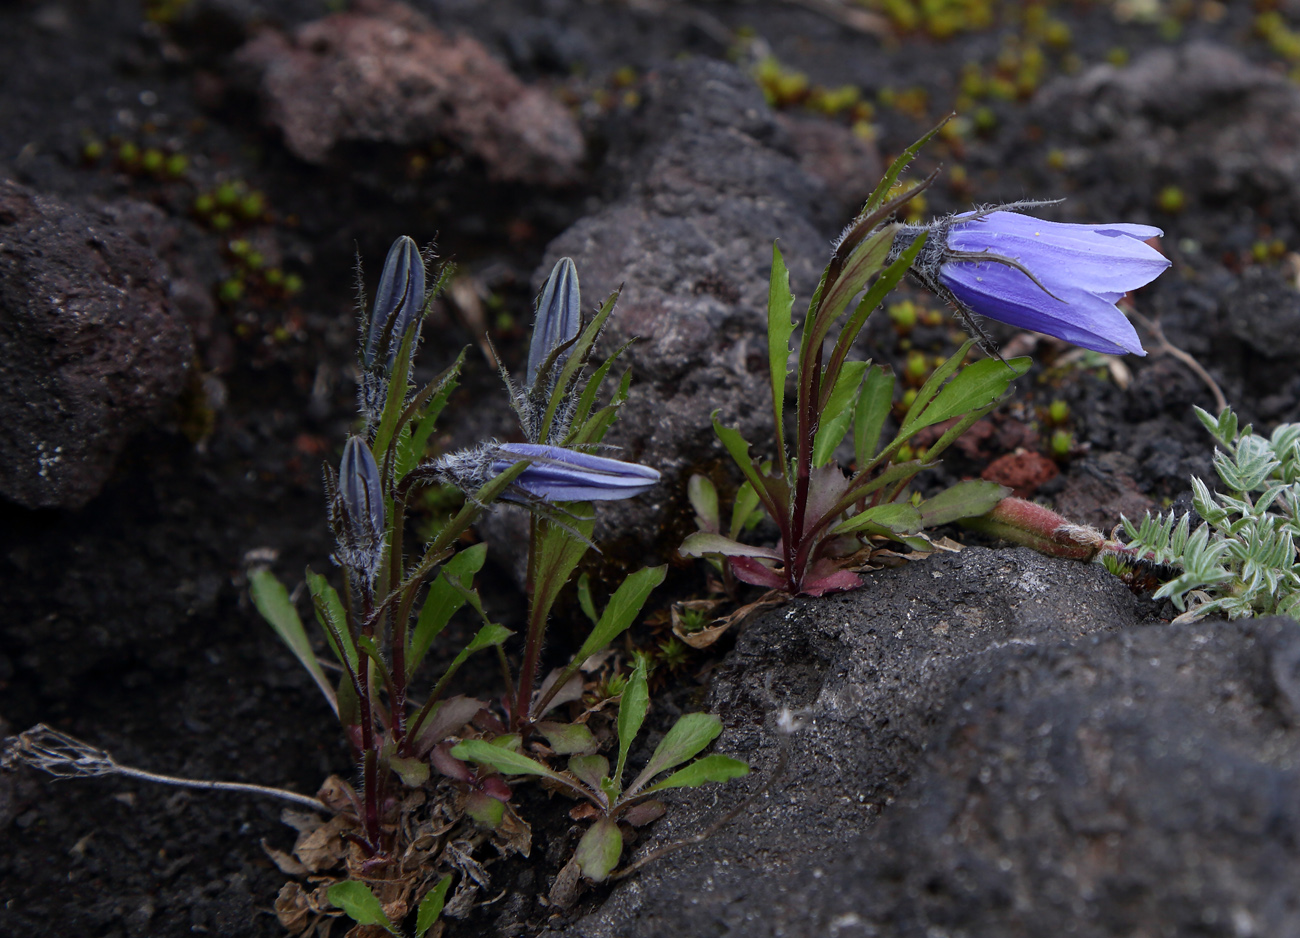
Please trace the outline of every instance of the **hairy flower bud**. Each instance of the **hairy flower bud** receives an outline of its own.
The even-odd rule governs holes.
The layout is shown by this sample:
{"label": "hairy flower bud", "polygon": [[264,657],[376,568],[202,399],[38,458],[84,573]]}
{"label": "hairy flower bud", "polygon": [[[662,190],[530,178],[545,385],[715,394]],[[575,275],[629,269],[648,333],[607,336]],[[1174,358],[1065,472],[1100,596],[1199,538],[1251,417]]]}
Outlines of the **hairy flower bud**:
{"label": "hairy flower bud", "polygon": [[337,557],[340,563],[351,568],[368,581],[374,578],[382,560],[386,528],[385,509],[379,468],[368,446],[360,437],[352,436],[346,443],[336,480],[327,478],[330,500],[330,518],[338,544]]}
{"label": "hairy flower bud", "polygon": [[[493,478],[523,460],[531,461],[501,496],[507,500],[527,502],[537,501],[552,502],[619,500],[639,495],[658,483],[661,474],[652,468],[555,446],[526,443],[490,443],[449,454],[428,465],[427,472],[432,478],[455,485],[471,495]],[[418,468],[413,474],[423,474]]]}
{"label": "hairy flower bud", "polygon": [[1159,228],[1133,224],[1084,225],[1049,222],[998,208],[952,216],[925,226],[900,226],[890,258],[897,256],[925,230],[928,239],[912,265],[912,274],[929,289],[949,301],[961,313],[978,315],[1017,327],[1051,335],[1080,346],[1105,353],[1145,355],[1135,329],[1115,304],[1126,292],[1148,284],[1169,267],[1171,262],[1144,241],[1162,235]]}
{"label": "hairy flower bud", "polygon": [[[553,383],[550,375],[540,373],[549,355],[558,347],[572,341],[578,334],[581,323],[581,307],[578,275],[574,262],[566,256],[556,263],[546,283],[539,301],[528,356],[525,384],[528,388],[549,393],[549,385]],[[552,374],[558,370],[568,358],[569,352],[565,350],[557,355],[551,367]],[[536,388],[539,377],[548,384],[547,388]]]}
{"label": "hairy flower bud", "polygon": [[367,370],[372,370],[382,357],[385,371],[391,370],[402,342],[410,328],[418,321],[423,309],[425,297],[425,266],[417,245],[410,237],[401,236],[392,245],[387,256],[375,296],[362,355],[362,363]]}

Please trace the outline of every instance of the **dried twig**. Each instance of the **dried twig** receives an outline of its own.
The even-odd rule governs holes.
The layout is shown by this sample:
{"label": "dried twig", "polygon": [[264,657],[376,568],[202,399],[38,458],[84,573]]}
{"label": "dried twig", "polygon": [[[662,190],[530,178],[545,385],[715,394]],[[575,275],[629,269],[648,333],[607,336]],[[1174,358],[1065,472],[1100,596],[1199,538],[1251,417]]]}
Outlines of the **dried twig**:
{"label": "dried twig", "polygon": [[328,808],[319,800],[287,790],[248,783],[188,779],[160,774],[118,764],[107,751],[97,749],[82,741],[42,724],[38,724],[18,735],[7,738],[0,756],[0,767],[10,769],[20,764],[39,769],[60,778],[83,778],[117,775],[163,784],[193,789],[231,791],[268,796],[291,802],[321,812],[330,813]]}
{"label": "dried twig", "polygon": [[1193,356],[1171,344],[1165,336],[1158,322],[1132,310],[1130,315],[1140,323],[1152,336],[1156,342],[1156,350],[1172,356],[1184,364],[1207,385],[1215,399],[1216,415],[1228,407],[1226,399],[1218,385],[1208,372]]}

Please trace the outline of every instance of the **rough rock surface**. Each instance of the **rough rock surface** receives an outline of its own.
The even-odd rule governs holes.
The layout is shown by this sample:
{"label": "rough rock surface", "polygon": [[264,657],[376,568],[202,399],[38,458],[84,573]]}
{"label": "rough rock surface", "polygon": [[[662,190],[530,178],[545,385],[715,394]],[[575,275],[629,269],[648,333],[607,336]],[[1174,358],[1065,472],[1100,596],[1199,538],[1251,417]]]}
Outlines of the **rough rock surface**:
{"label": "rough rock surface", "polygon": [[755,771],[747,781],[715,789],[717,798],[688,798],[671,810],[650,843],[655,847],[693,833],[741,801],[771,770],[783,743],[775,728],[777,708],[790,707],[806,725],[789,740],[788,768],[771,789],[710,841],[653,865],[615,890],[601,909],[564,933],[575,938],[708,935],[824,935],[797,893],[859,849],[857,840],[900,795],[935,734],[956,690],[972,675],[998,675],[1006,649],[1055,645],[1137,624],[1137,604],[1120,583],[1097,568],[1048,559],[1024,549],[1001,551],[971,548],[874,574],[860,591],[791,604],[758,620],[743,634],[727,663],[715,675],[708,709],[721,715],[726,726],[717,750],[748,760]]}
{"label": "rough rock surface", "polygon": [[779,237],[798,302],[806,303],[827,253],[824,231],[842,220],[822,183],[801,169],[790,138],[747,75],[727,64],[697,60],[666,67],[647,88],[645,112],[614,144],[608,163],[620,194],[611,205],[577,223],[551,244],[538,283],[558,257],[568,255],[577,262],[585,305],[592,306],[622,284],[623,290],[603,343],[607,352],[636,336],[640,339],[624,357],[634,370],[631,397],[607,441],[622,447],[622,457],[645,462],[663,472],[664,484],[642,498],[601,508],[600,517],[607,530],[634,536],[640,552],[653,531],[662,534],[659,547],[672,547],[684,535],[681,499],[688,473],[707,470],[725,455],[710,428],[712,410],[759,448],[772,439],[766,346],[766,305],[773,239]]}
{"label": "rough rock surface", "polygon": [[1122,162],[1129,195],[1145,210],[1160,187],[1175,182],[1191,196],[1244,200],[1248,205],[1266,197],[1274,201],[1274,210],[1300,218],[1300,91],[1281,75],[1248,61],[1235,51],[1207,42],[1193,42],[1184,46],[1148,51],[1127,68],[1099,65],[1074,78],[1057,79],[1034,99],[1032,110],[1040,118],[1048,113],[1069,115],[1070,131],[1087,150],[1078,156],[1091,164],[1088,172],[1094,176]]}
{"label": "rough rock surface", "polygon": [[163,414],[182,387],[194,352],[189,330],[169,300],[165,270],[153,253],[119,231],[111,216],[85,213],[12,182],[0,182],[0,494],[26,507],[80,507],[99,492],[117,456],[134,431]]}
{"label": "rough rock surface", "polygon": [[236,61],[251,72],[260,89],[267,119],[281,130],[288,149],[308,163],[324,164],[337,144],[352,142],[418,145],[444,140],[483,159],[491,179],[563,185],[576,179],[584,156],[584,142],[575,120],[563,106],[538,89],[527,87],[473,38],[444,36],[409,6],[372,0],[351,12],[334,14],[299,27],[290,35],[267,28],[236,54]]}
{"label": "rough rock surface", "polygon": [[[995,553],[975,548],[877,576],[860,592],[775,612],[749,630],[716,680],[712,704],[727,724],[719,749],[749,758],[761,777],[773,762],[772,706],[801,708],[808,725],[791,739],[788,773],[727,829],[615,890],[603,908],[564,932],[570,936],[992,936],[1161,934],[1290,935],[1300,926],[1292,885],[1300,867],[1295,831],[1300,823],[1300,624],[1283,619],[1181,626],[1139,625],[1134,600],[1100,570],[1047,560],[1023,550]],[[698,830],[743,796],[737,785],[706,808],[700,801],[672,811],[654,846]]]}

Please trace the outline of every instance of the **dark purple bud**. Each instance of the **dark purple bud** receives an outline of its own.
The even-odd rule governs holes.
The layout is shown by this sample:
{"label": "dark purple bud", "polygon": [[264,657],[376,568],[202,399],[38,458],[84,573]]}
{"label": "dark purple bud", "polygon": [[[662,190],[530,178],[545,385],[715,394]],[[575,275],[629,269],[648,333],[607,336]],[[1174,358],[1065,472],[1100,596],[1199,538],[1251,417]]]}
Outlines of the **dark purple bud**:
{"label": "dark purple bud", "polygon": [[[581,323],[581,306],[578,275],[573,261],[566,256],[556,263],[547,281],[540,298],[530,345],[525,384],[531,389],[535,386],[541,369],[547,358],[555,348],[574,339],[578,334]],[[568,357],[567,349],[556,358],[552,368],[558,370]]]}
{"label": "dark purple bud", "polygon": [[331,518],[339,547],[337,559],[367,580],[373,579],[382,561],[386,528],[386,516],[380,472],[371,451],[362,438],[353,436],[347,441],[331,496]]}
{"label": "dark purple bud", "polygon": [[388,252],[375,297],[363,352],[363,365],[368,371],[375,366],[377,359],[382,357],[387,369],[391,369],[401,344],[407,333],[418,321],[423,311],[425,296],[425,269],[423,259],[416,244],[410,237],[401,236],[393,244]]}

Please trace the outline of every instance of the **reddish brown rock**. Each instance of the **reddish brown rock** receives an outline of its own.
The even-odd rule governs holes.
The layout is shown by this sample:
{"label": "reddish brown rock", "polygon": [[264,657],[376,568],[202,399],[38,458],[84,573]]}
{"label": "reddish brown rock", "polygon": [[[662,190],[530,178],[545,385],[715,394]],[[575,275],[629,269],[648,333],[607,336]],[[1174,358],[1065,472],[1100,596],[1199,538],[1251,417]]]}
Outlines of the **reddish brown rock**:
{"label": "reddish brown rock", "polygon": [[1029,498],[1040,486],[1054,478],[1059,474],[1058,468],[1052,460],[1038,452],[1023,450],[1018,450],[995,460],[986,467],[981,474],[981,478],[1013,488],[1015,497]]}
{"label": "reddish brown rock", "polygon": [[118,230],[108,215],[79,212],[66,204],[9,181],[0,183],[0,494],[26,507],[80,507],[100,491],[119,452],[134,432],[164,414],[183,385],[194,353],[189,330],[169,300],[165,268],[152,252]]}
{"label": "reddish brown rock", "polygon": [[263,98],[266,119],[281,130],[287,148],[307,163],[322,164],[340,142],[367,142],[410,146],[444,140],[482,159],[492,179],[556,185],[574,181],[584,157],[584,142],[573,116],[540,89],[527,87],[471,37],[446,37],[415,11],[400,3],[359,3],[354,12],[334,14],[301,26],[290,35],[271,28],[260,33],[235,54],[238,65],[250,70]]}

